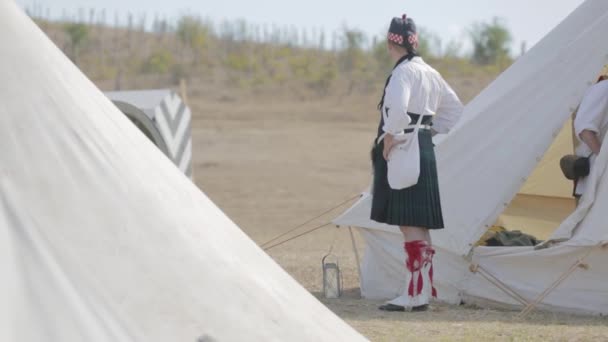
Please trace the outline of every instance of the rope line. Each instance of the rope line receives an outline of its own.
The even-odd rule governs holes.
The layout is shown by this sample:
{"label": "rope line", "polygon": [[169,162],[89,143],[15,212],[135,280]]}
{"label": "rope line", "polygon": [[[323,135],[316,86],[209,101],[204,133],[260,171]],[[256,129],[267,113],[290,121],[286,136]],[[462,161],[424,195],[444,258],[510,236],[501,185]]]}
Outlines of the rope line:
{"label": "rope line", "polygon": [[259,245],[263,248],[269,244],[293,232],[311,222],[323,216],[344,205],[348,203],[361,196],[362,195],[358,194],[357,195],[350,198],[318,215],[302,223],[286,232],[279,235]]}
{"label": "rope line", "polygon": [[295,239],[325,227],[331,225],[331,222],[329,222],[311,229],[305,232],[288,239],[270,246],[263,248],[264,251],[267,251],[273,248],[281,245]]}

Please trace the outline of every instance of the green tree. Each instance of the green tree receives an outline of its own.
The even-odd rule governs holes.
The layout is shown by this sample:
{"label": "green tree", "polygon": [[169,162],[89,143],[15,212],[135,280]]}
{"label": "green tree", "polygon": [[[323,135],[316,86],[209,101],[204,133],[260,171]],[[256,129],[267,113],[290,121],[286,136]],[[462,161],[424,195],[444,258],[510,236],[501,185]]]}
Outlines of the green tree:
{"label": "green tree", "polygon": [[176,29],[176,34],[178,38],[183,44],[191,49],[194,55],[193,64],[198,63],[201,59],[202,53],[208,46],[211,34],[209,26],[207,25],[197,16],[186,15],[179,18]]}
{"label": "green tree", "polygon": [[142,71],[146,73],[151,73],[164,74],[170,71],[170,70],[173,65],[173,57],[170,51],[164,50],[159,50],[152,53],[147,59],[143,65]]}
{"label": "green tree", "polygon": [[462,46],[462,42],[457,40],[451,40],[447,42],[443,48],[442,54],[441,58],[457,58],[462,55],[461,54]]}
{"label": "green tree", "polygon": [[341,42],[343,50],[340,57],[343,70],[351,72],[361,67],[363,63],[364,55],[363,45],[365,44],[366,38],[365,34],[361,31],[356,29],[350,29],[345,27],[342,33]]}
{"label": "green tree", "polygon": [[71,56],[70,56],[74,62],[74,63],[78,63],[78,60],[80,49],[84,46],[88,39],[89,35],[89,29],[87,25],[80,23],[69,23],[64,26],[64,31],[68,36],[70,44]]}
{"label": "green tree", "polygon": [[418,53],[424,58],[431,58],[436,57],[440,55],[441,45],[441,39],[434,33],[424,28],[418,27],[418,41],[419,39]]}
{"label": "green tree", "polygon": [[477,64],[485,65],[501,63],[509,59],[510,50],[509,45],[512,40],[511,33],[501,19],[496,17],[489,23],[475,23],[469,32],[473,48],[472,61]]}
{"label": "green tree", "polygon": [[309,81],[309,85],[312,89],[316,91],[317,95],[324,96],[328,96],[331,87],[333,83],[337,77],[337,71],[333,61],[327,59],[327,62],[320,64],[317,69],[315,73],[310,77]]}
{"label": "green tree", "polygon": [[374,38],[372,46],[372,50],[371,52],[373,57],[376,62],[376,64],[381,75],[388,73],[393,64],[394,64],[390,57],[388,53],[387,46],[387,42],[385,37],[381,36],[378,38]]}

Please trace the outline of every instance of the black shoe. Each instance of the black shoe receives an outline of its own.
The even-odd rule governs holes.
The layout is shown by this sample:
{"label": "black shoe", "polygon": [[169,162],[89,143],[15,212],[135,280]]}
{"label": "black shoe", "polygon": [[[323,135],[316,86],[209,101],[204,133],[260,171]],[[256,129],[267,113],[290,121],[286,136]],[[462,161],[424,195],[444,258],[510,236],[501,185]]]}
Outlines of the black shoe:
{"label": "black shoe", "polygon": [[378,309],[383,311],[396,312],[403,312],[405,311],[405,307],[388,303],[388,304],[381,305]]}
{"label": "black shoe", "polygon": [[426,305],[423,305],[412,307],[411,311],[414,312],[420,312],[427,311],[429,309],[429,305],[428,304],[424,304]]}

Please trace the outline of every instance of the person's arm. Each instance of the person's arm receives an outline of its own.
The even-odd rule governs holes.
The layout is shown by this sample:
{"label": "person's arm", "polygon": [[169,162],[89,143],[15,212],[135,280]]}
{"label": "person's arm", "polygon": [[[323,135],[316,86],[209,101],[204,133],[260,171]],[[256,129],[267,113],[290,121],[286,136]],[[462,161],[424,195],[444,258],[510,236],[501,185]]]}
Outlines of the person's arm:
{"label": "person's arm", "polygon": [[462,115],[464,107],[454,90],[442,79],[443,86],[439,104],[437,112],[433,120],[432,130],[434,135],[438,133],[448,133],[456,124]]}
{"label": "person's arm", "polygon": [[600,151],[601,145],[601,143],[595,131],[587,129],[584,129],[579,135],[580,139],[589,147],[594,154],[598,155]]}
{"label": "person's arm", "polygon": [[384,146],[383,155],[386,160],[390,152],[395,145],[394,135],[400,134],[411,123],[411,119],[408,113],[408,108],[410,99],[411,91],[410,81],[402,70],[396,70],[387,86],[385,100],[383,108],[384,120],[383,130],[386,134],[384,138]]}
{"label": "person's arm", "polygon": [[601,143],[599,135],[601,123],[604,116],[608,109],[608,95],[603,84],[597,84],[588,89],[580,105],[574,121],[574,126],[575,132],[581,142],[587,145],[592,152],[597,155],[600,151]]}
{"label": "person's arm", "polygon": [[407,114],[411,93],[411,88],[409,80],[402,70],[397,69],[394,73],[390,80],[389,84],[387,85],[384,105],[382,109],[384,114],[384,122],[383,131],[392,135],[400,134],[410,124],[411,120],[410,116]]}

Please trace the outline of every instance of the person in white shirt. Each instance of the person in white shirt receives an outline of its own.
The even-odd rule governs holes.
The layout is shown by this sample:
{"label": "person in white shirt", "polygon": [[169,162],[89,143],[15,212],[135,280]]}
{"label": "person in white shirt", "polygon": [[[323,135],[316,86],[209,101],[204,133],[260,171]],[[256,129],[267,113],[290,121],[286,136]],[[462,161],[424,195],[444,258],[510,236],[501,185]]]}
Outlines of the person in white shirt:
{"label": "person in white shirt", "polygon": [[[580,105],[574,121],[574,128],[579,144],[575,151],[576,155],[584,157],[590,157],[590,166],[592,167],[596,157],[599,154],[603,139],[608,129],[608,82],[603,75],[597,83],[589,88],[586,92]],[[575,196],[579,197],[584,193],[587,186],[587,176],[576,180]]]}
{"label": "person in white shirt", "polygon": [[[389,53],[396,64],[386,83],[383,95],[378,107],[381,113],[377,139],[372,154],[374,169],[373,195],[371,219],[378,222],[399,226],[405,240],[406,268],[407,279],[404,294],[384,304],[379,309],[389,311],[426,311],[431,296],[436,297],[436,291],[432,285],[433,270],[432,259],[435,251],[432,247],[429,230],[444,228],[439,191],[436,162],[432,137],[435,133],[447,133],[456,123],[462,114],[463,106],[458,97],[437,71],[424,62],[417,54],[418,38],[414,21],[405,15],[400,18],[393,18],[388,32],[387,43]],[[397,190],[390,188],[387,178],[387,160],[398,143],[394,135],[411,133],[422,114],[418,135],[420,152],[420,172],[418,183],[408,188]]]}

